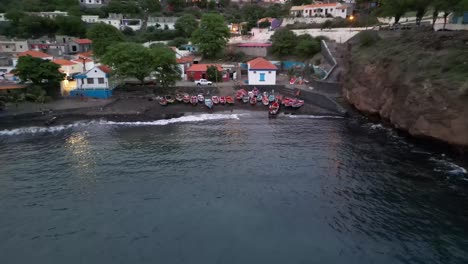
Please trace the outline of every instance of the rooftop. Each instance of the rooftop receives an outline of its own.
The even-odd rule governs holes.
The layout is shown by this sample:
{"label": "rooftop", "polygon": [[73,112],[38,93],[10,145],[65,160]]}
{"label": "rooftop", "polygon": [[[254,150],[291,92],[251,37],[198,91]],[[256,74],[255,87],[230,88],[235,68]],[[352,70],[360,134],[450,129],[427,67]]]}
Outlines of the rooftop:
{"label": "rooftop", "polygon": [[205,72],[209,66],[217,66],[218,70],[218,71],[222,71],[222,69],[221,65],[217,64],[193,64],[192,66],[187,69],[187,71],[198,71]]}
{"label": "rooftop", "polygon": [[43,58],[42,59],[46,58],[53,57],[53,56],[43,52],[33,50],[29,50],[24,52],[23,52],[17,55],[19,56],[17,57],[28,56],[39,58]]}
{"label": "rooftop", "polygon": [[74,42],[76,42],[78,44],[82,44],[82,45],[86,44],[90,44],[93,42],[89,39],[75,39]]}
{"label": "rooftop", "polygon": [[257,58],[252,60],[247,63],[250,65],[249,69],[268,70],[276,70],[278,69],[275,65],[263,58],[259,57]]}
{"label": "rooftop", "polygon": [[67,60],[63,59],[56,59],[51,61],[54,63],[62,66],[69,66],[77,64],[77,63]]}

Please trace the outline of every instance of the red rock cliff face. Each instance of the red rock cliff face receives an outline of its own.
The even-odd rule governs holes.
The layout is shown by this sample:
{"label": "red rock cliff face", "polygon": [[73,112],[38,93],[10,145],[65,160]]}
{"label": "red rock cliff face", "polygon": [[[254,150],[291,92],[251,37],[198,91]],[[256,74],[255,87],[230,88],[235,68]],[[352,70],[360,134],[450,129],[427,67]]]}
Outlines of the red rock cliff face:
{"label": "red rock cliff face", "polygon": [[[350,103],[362,112],[376,114],[392,123],[395,127],[406,131],[415,136],[431,137],[451,144],[468,146],[468,94],[463,86],[454,87],[440,79],[422,78],[415,78],[415,75],[424,76],[427,72],[418,72],[418,66],[411,67],[411,60],[407,59],[404,67],[401,60],[389,58],[385,59],[371,59],[368,64],[365,60],[353,61],[351,66],[354,70],[349,70],[344,85],[344,95]],[[466,72],[466,86],[468,83],[468,72]],[[424,71],[424,67],[419,69]]]}

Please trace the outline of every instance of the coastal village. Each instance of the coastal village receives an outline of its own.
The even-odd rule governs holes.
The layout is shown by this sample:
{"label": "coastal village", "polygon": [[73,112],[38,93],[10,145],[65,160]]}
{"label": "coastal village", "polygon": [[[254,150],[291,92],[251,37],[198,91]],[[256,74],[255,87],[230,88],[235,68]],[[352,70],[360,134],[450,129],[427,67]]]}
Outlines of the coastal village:
{"label": "coastal village", "polygon": [[[4,9],[0,16],[0,114],[7,116],[46,109],[53,111],[56,104],[60,105],[60,109],[98,106],[105,112],[106,107],[117,101],[122,104],[138,97],[148,102],[133,103],[135,113],[148,112],[150,106],[171,104],[173,97],[179,99],[204,96],[202,106],[215,105],[211,96],[236,98],[243,102],[239,89],[245,96],[260,95],[256,98],[260,105],[264,96],[274,95],[277,102],[287,110],[289,105],[280,102],[282,97],[309,107],[296,113],[321,113],[346,115],[345,107],[339,103],[343,96],[342,89],[351,60],[349,51],[360,42],[366,45],[375,39],[412,30],[421,31],[428,27],[432,32],[446,31],[467,32],[468,19],[464,4],[441,5],[436,1],[420,10],[417,4],[401,8],[404,15],[394,12],[397,7],[386,1],[259,1],[254,3],[238,1],[181,2],[163,1],[113,1],[79,0],[73,10],[22,10]],[[169,111],[158,108],[151,111]]]}

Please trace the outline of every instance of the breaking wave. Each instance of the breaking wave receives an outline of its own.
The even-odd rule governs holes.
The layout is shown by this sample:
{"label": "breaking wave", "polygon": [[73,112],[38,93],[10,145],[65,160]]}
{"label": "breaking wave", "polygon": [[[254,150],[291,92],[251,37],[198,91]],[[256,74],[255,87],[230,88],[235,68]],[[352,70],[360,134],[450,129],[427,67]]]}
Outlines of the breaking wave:
{"label": "breaking wave", "polygon": [[313,119],[342,119],[345,117],[337,116],[328,116],[310,115],[288,115],[288,117],[292,118],[296,118]]}
{"label": "breaking wave", "polygon": [[72,124],[43,127],[27,127],[19,128],[8,130],[0,130],[0,136],[9,136],[25,134],[50,133],[58,132],[72,128],[96,125],[128,126],[162,126],[170,124],[179,123],[204,122],[202,121],[218,120],[239,119],[240,114],[204,114],[200,115],[196,115],[184,116],[176,118],[151,121],[125,122],[119,122],[100,120],[102,121],[76,122]]}
{"label": "breaking wave", "polygon": [[[440,166],[438,167],[442,167],[442,169],[446,171],[450,174],[455,175],[466,175],[468,174],[467,170],[463,167],[449,161],[441,159],[436,159],[438,158],[431,157],[429,160],[434,162]],[[437,171],[441,169],[436,168],[435,170]]]}

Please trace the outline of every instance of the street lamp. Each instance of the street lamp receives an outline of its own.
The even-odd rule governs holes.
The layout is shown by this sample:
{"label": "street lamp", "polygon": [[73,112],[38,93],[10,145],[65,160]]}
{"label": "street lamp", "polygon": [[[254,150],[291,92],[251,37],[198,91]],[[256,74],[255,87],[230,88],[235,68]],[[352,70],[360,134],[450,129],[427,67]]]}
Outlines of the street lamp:
{"label": "street lamp", "polygon": [[353,22],[355,17],[353,15],[349,16],[350,24],[349,28],[350,26],[350,32],[351,30],[352,22]]}

